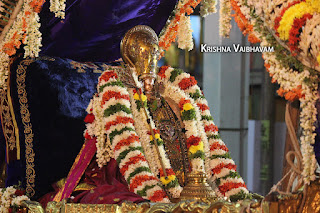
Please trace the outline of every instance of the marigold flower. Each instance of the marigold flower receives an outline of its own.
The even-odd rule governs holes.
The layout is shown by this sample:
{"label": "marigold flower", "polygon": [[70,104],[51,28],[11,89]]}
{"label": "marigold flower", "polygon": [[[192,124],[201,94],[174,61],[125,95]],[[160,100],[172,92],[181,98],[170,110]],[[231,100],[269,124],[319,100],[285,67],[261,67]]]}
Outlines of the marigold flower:
{"label": "marigold flower", "polygon": [[190,145],[189,151],[191,154],[195,154],[197,151],[204,151],[204,145],[202,141],[201,140],[197,146],[192,145],[191,147]]}
{"label": "marigold flower", "polygon": [[193,107],[191,103],[187,103],[183,105],[183,110],[187,111],[193,109]]}
{"label": "marigold flower", "polygon": [[166,185],[175,180],[176,178],[176,176],[174,175],[170,175],[168,176],[167,177],[167,178],[163,176],[163,177],[160,178],[160,181],[165,185]]}
{"label": "marigold flower", "polygon": [[133,97],[135,100],[139,100],[139,96],[138,93],[135,93]]}
{"label": "marigold flower", "polygon": [[142,93],[141,98],[142,102],[145,102],[147,99],[147,97],[143,94]]}

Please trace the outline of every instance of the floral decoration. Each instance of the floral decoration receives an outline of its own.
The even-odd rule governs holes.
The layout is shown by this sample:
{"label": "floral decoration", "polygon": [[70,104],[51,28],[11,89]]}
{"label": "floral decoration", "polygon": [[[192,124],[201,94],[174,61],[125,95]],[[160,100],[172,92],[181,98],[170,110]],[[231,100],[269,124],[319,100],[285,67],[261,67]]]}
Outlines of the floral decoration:
{"label": "floral decoration", "polygon": [[[111,157],[115,158],[119,166],[120,171],[128,183],[130,191],[134,192],[154,202],[169,202],[166,194],[160,186],[162,185],[154,172],[155,168],[158,168],[157,162],[150,164],[152,168],[149,167],[146,156],[155,158],[154,156],[146,155],[147,149],[142,148],[141,142],[136,130],[136,126],[133,117],[136,114],[131,111],[131,105],[134,105],[134,110],[138,111],[136,103],[145,102],[146,97],[142,95],[138,97],[134,95],[137,91],[133,92],[133,89],[129,92],[119,79],[117,73],[113,70],[107,70],[99,77],[99,81],[97,87],[98,92],[93,98],[88,106],[87,127],[85,131],[85,137],[90,138],[97,137],[97,161],[100,168],[107,163]],[[146,142],[150,144],[150,139]],[[139,112],[137,114],[143,114]]]}
{"label": "floral decoration", "polygon": [[[192,117],[192,119],[182,119],[185,126],[187,141],[188,153],[191,160],[192,170],[204,170],[209,178],[209,180],[217,186],[216,191],[217,196],[226,197],[233,201],[250,197],[249,193],[242,179],[236,171],[236,166],[230,155],[226,146],[219,136],[218,129],[214,124],[213,119],[209,110],[208,104],[194,77],[193,77],[179,69],[175,69],[168,66],[164,66],[159,69],[158,76],[159,82],[166,86],[163,95],[169,97],[173,100],[179,100],[178,104],[181,111],[190,114],[186,117],[188,118]],[[187,112],[192,110],[192,113]]]}
{"label": "floral decoration", "polygon": [[[318,75],[320,59],[320,41],[319,37],[320,33],[320,2],[316,0],[297,0],[293,1],[287,0],[283,0],[279,1],[275,4],[268,1],[240,0],[231,0],[232,8],[235,12],[235,20],[245,35],[249,33],[248,40],[254,43],[259,40],[262,47],[273,46],[275,51],[263,53],[266,69],[272,78],[273,83],[277,83],[281,86],[277,93],[289,101],[299,100],[301,104],[300,125],[303,131],[300,140],[303,159],[303,175],[305,183],[308,183],[315,178],[314,172],[316,167],[316,161],[313,146],[315,139],[315,125],[317,112],[315,107],[318,96],[317,92],[318,84]],[[259,39],[251,39],[250,35]]]}
{"label": "floral decoration", "polygon": [[[100,167],[106,164],[112,156],[117,160],[121,172],[129,184],[130,190],[150,200],[164,202],[168,202],[167,197],[159,198],[163,194],[159,187],[164,187],[171,197],[179,198],[182,189],[168,159],[160,133],[156,127],[147,107],[144,103],[147,99],[142,90],[142,86],[134,72],[132,74],[139,88],[125,88],[117,75],[116,69],[105,71],[99,79],[98,92],[91,101],[88,107],[87,126],[84,134],[86,138],[97,137],[97,161]],[[206,101],[194,78],[180,70],[166,66],[160,68],[158,80],[165,86],[162,96],[172,98],[180,108],[186,137],[186,144],[191,165],[191,171],[201,171],[206,172],[211,182],[217,184],[216,193],[220,196],[225,196],[233,200],[243,199],[249,196],[248,192],[242,179],[236,171],[236,167],[228,152],[227,148],[218,135],[218,129],[214,124]]]}
{"label": "floral decoration", "polygon": [[50,0],[50,8],[49,8],[51,12],[52,12],[56,15],[54,16],[62,19],[65,19],[65,12],[66,4],[66,0]]}
{"label": "floral decoration", "polygon": [[162,50],[161,55],[164,56],[164,51],[168,49],[171,45],[171,43],[175,42],[178,36],[178,47],[182,49],[187,49],[188,51],[192,50],[193,46],[191,25],[190,20],[190,14],[192,14],[197,5],[201,2],[200,14],[204,17],[211,13],[216,13],[216,0],[179,0],[172,14],[167,21],[166,25],[163,29],[160,34],[159,45]]}
{"label": "floral decoration", "polygon": [[4,188],[0,188],[0,213],[17,213],[22,212],[21,208],[22,204],[22,201],[29,200],[31,200],[25,195],[25,191],[17,187],[11,186],[10,187]]}

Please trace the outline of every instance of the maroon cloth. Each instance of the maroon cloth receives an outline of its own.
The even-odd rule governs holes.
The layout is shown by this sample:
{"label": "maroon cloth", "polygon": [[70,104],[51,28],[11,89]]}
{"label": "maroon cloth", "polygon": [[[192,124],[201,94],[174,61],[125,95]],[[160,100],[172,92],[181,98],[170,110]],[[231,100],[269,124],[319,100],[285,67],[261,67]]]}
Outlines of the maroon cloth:
{"label": "maroon cloth", "polygon": [[[85,173],[83,182],[92,185],[96,186],[96,188],[91,190],[85,191],[72,196],[74,196],[74,199],[70,200],[75,203],[94,204],[120,204],[124,201],[130,201],[136,203],[147,201],[140,196],[134,193],[129,191],[128,186],[124,178],[120,172],[117,162],[113,159],[105,166],[101,168],[98,167],[95,158],[88,167]],[[48,193],[38,200],[45,208],[48,202],[52,200],[56,193],[58,192],[58,188],[54,185],[55,192]]]}

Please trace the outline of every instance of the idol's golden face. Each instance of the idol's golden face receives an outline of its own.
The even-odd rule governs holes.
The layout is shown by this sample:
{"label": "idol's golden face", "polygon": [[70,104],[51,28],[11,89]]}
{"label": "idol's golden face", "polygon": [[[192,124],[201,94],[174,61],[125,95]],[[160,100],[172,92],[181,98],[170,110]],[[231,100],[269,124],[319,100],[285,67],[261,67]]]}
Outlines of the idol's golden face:
{"label": "idol's golden face", "polygon": [[150,76],[143,78],[142,83],[143,81],[144,90],[146,94],[148,94],[152,93],[153,89],[154,89],[154,85],[155,77],[151,75]]}

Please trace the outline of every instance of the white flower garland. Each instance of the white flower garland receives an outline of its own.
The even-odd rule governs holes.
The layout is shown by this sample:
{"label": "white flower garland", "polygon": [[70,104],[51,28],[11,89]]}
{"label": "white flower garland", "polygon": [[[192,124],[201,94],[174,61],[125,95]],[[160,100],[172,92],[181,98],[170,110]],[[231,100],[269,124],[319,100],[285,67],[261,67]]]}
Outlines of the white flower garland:
{"label": "white flower garland", "polygon": [[0,188],[0,213],[8,213],[10,208],[11,208],[14,206],[20,206],[22,205],[22,201],[27,200],[31,200],[25,195],[18,196],[14,194],[18,191],[12,186],[5,188]]}
{"label": "white flower garland", "polygon": [[178,46],[180,49],[184,49],[188,51],[192,50],[194,46],[192,34],[193,30],[191,28],[190,16],[181,15],[178,31]]}
{"label": "white flower garland", "polygon": [[41,43],[41,33],[39,30],[40,26],[38,13],[34,11],[35,9],[31,7],[32,0],[26,0],[23,4],[21,9],[12,25],[6,34],[0,44],[0,89],[7,89],[6,81],[8,76],[10,56],[15,54],[16,49],[19,49],[21,43],[25,44],[24,49],[25,49],[25,53],[24,57],[38,57],[40,51]]}
{"label": "white flower garland", "polygon": [[200,14],[202,17],[206,17],[208,15],[212,13],[216,13],[216,4],[217,4],[216,0],[202,0],[201,3],[200,10]]}
{"label": "white flower garland", "polygon": [[220,14],[219,21],[219,33],[221,37],[229,37],[230,32],[231,28],[231,4],[230,0],[220,0],[220,11],[219,16]]}
{"label": "white flower garland", "polygon": [[[196,112],[197,122],[196,127],[193,126],[194,133],[200,136],[204,144],[205,162],[205,170],[212,185],[216,185],[219,187],[214,187],[216,190],[216,194],[221,197],[226,196],[234,200],[242,199],[249,193],[241,177],[236,172],[236,167],[234,161],[230,158],[227,148],[219,136],[218,129],[212,130],[211,128],[215,126],[212,120],[207,101],[203,96],[200,89],[197,85],[195,79],[194,82],[189,74],[182,72],[174,73],[174,69],[170,67],[166,68],[160,69],[158,81],[167,86],[163,95],[171,98],[176,101],[182,97],[190,101],[194,107]],[[203,165],[203,160],[201,163],[198,158],[196,165]],[[171,79],[173,75],[177,76],[173,79]],[[213,172],[217,170],[221,172]]]}
{"label": "white flower garland", "polygon": [[[88,106],[88,116],[94,116],[94,121],[88,124],[85,133],[93,138],[97,138],[97,161],[100,167],[104,165],[109,161],[110,157],[114,157],[117,161],[121,172],[127,181],[129,186],[130,191],[134,192],[154,202],[169,202],[166,194],[160,186],[159,179],[154,175],[155,167],[153,162],[152,171],[150,168],[144,154],[145,150],[142,149],[140,140],[136,133],[131,110],[130,97],[129,93],[118,79],[116,72],[111,70],[107,70],[100,76],[98,86],[98,92]],[[150,160],[150,155],[146,155]]]}
{"label": "white flower garland", "polygon": [[[300,138],[302,156],[303,158],[303,170],[302,174],[304,178],[305,183],[309,183],[310,181],[315,179],[316,160],[312,144],[314,144],[315,138],[315,125],[317,118],[316,102],[318,98],[317,90],[318,86],[315,80],[306,69],[301,72],[296,71],[281,63],[277,58],[275,52],[266,52],[262,54],[268,70],[274,81],[278,82],[282,89],[286,91],[294,91],[299,87],[301,90],[301,94],[299,98],[301,104],[300,125],[302,128],[302,134]],[[246,18],[252,26],[256,26],[256,16],[262,17],[265,21],[265,23],[269,29],[273,29],[275,25],[275,19],[280,16],[281,11],[294,1],[282,0],[274,4],[267,1],[238,0],[237,4],[240,8],[241,12]],[[301,34],[301,42],[299,43],[299,47],[303,56],[307,57],[311,41],[310,36],[314,36],[310,32],[314,30],[316,33],[318,29],[312,27],[320,21],[316,18],[314,18],[319,16],[316,12],[311,19],[307,20],[304,28]],[[256,30],[253,33],[260,38],[262,47],[267,46],[271,46],[265,37]],[[318,55],[319,47],[311,44],[313,53],[309,53],[315,58]],[[318,5],[319,3],[315,1],[311,4]],[[255,16],[251,15],[254,10]]]}
{"label": "white flower garland", "polygon": [[51,12],[52,12],[56,15],[54,16],[62,19],[65,19],[66,0],[50,0],[50,8],[49,8]]}

